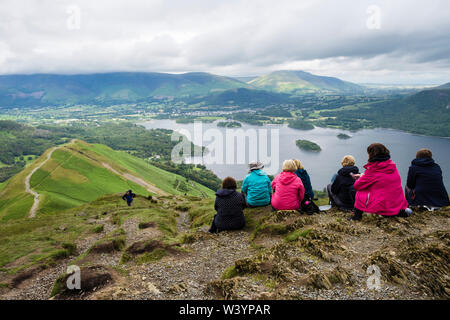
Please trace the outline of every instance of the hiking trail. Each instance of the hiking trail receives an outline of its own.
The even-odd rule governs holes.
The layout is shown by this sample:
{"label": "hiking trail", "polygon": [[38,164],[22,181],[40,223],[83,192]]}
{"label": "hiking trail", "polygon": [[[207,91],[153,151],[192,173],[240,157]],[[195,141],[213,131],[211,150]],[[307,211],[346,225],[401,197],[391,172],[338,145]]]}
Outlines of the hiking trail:
{"label": "hiking trail", "polygon": [[102,162],[102,166],[104,167],[115,174],[120,176],[141,186],[142,186],[147,189],[147,191],[160,195],[164,196],[168,196],[168,193],[140,178],[135,176],[128,173],[121,173],[116,170],[109,165],[108,163]]}
{"label": "hiking trail", "polygon": [[29,215],[30,218],[34,218],[39,205],[39,193],[33,190],[30,185],[30,180],[33,174],[43,166],[51,157],[53,153],[59,147],[53,147],[49,152],[46,159],[40,163],[37,167],[35,167],[25,179],[25,189],[27,193],[31,194],[34,198],[34,202],[30,210]]}

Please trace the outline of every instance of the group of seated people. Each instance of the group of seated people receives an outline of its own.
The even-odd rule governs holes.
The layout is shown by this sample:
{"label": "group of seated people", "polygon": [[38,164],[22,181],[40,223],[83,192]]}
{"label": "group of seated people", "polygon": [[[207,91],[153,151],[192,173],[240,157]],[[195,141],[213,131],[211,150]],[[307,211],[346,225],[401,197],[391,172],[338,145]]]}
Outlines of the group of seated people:
{"label": "group of seated people", "polygon": [[[383,144],[375,143],[367,147],[368,159],[364,173],[360,173],[353,156],[349,155],[344,156],[341,162],[342,167],[333,178],[331,183],[327,187],[330,204],[342,210],[351,210],[353,213],[348,220],[361,220],[363,212],[385,216],[408,217],[412,212],[409,206],[415,207],[424,206],[431,208],[450,206],[449,197],[444,185],[441,168],[432,158],[432,152],[427,149],[419,149],[409,169],[405,192],[403,192],[400,175],[395,164],[390,158],[390,152]],[[233,230],[242,229],[245,225],[243,209],[247,207],[259,207],[271,205],[274,210],[295,210],[309,212],[314,199],[314,195],[309,175],[299,160],[285,160],[282,166],[282,172],[271,181],[267,174],[262,170],[264,166],[259,162],[253,162],[249,164],[249,174],[245,177],[240,192],[236,192],[237,184],[234,178],[228,177],[223,180],[222,188],[216,192],[215,210],[217,211],[209,231],[213,233],[225,230]]]}

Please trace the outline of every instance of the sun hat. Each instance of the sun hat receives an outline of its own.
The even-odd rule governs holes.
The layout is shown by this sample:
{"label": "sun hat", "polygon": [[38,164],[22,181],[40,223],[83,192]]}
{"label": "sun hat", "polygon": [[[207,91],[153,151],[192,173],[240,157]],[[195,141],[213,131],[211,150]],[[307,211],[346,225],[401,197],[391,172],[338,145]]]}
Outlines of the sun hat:
{"label": "sun hat", "polygon": [[253,171],[254,170],[258,170],[264,168],[264,166],[261,162],[257,161],[254,161],[249,163],[249,172]]}

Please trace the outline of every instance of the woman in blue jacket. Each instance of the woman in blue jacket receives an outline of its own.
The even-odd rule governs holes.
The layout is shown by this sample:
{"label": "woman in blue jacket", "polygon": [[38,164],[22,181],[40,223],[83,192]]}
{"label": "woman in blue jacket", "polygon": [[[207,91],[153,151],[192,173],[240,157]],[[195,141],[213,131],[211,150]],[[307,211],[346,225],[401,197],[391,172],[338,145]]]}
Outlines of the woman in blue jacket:
{"label": "woman in blue jacket", "polygon": [[419,149],[416,155],[416,159],[413,160],[408,172],[407,184],[405,190],[406,198],[411,206],[416,206],[446,207],[450,205],[448,194],[443,183],[442,171],[439,165],[434,162],[431,151],[427,149]]}
{"label": "woman in blue jacket", "polygon": [[241,190],[246,196],[246,201],[248,206],[253,207],[257,207],[269,205],[271,200],[271,182],[268,176],[262,169],[265,166],[260,162],[251,162],[249,165],[249,174],[245,178],[242,185]]}

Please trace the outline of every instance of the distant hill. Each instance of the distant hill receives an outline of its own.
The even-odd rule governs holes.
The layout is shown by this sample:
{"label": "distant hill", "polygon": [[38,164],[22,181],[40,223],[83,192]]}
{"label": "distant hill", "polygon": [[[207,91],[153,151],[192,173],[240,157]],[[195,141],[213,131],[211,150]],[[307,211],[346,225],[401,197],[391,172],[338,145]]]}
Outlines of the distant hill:
{"label": "distant hill", "polygon": [[432,88],[432,90],[439,89],[437,90],[442,89],[450,89],[450,82],[446,83],[440,86]]}
{"label": "distant hill", "polygon": [[131,102],[140,101],[157,97],[173,97],[207,95],[214,92],[243,87],[249,87],[249,85],[235,79],[201,72],[180,74],[154,73],[138,73],[124,72],[120,73],[88,74],[84,75],[61,75],[45,74],[23,75],[6,75],[0,76],[0,106],[47,105],[58,105],[76,103],[93,103],[97,104],[119,102]]}
{"label": "distant hill", "polygon": [[285,70],[283,71],[276,71],[249,81],[248,83],[256,88],[278,92],[288,93],[292,94],[313,93],[321,91],[325,92],[348,93],[353,93],[362,92],[363,87],[356,84],[338,79],[338,78],[315,75],[304,71],[293,71]]}
{"label": "distant hill", "polygon": [[63,146],[47,150],[44,154],[31,165],[10,179],[0,192],[0,220],[8,220],[26,217],[30,214],[35,198],[32,193],[26,190],[28,180],[30,190],[40,194],[36,214],[52,213],[71,208],[90,202],[104,195],[111,194],[120,194],[130,189],[143,196],[152,195],[187,194],[196,196],[213,195],[213,191],[195,182],[187,182],[184,177],[168,172],[149,164],[144,160],[134,157],[123,151],[115,151],[106,146],[98,144],[89,144],[80,140],[76,140]]}

